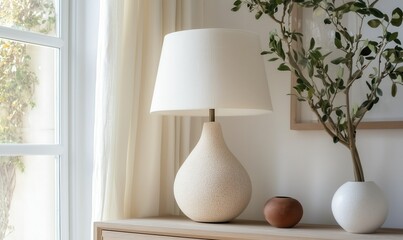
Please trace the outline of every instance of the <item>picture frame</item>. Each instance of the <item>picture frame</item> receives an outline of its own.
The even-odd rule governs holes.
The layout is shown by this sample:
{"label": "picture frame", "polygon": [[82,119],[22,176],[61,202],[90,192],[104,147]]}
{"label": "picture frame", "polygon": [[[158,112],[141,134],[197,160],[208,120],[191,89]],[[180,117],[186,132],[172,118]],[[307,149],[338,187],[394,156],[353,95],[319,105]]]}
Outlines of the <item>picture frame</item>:
{"label": "picture frame", "polygon": [[[298,101],[296,96],[293,94],[295,91],[293,87],[296,83],[296,76],[291,72],[291,83],[290,116],[290,130],[323,130],[324,128],[320,122],[312,116],[312,119],[304,119],[303,115],[307,115],[307,112],[312,111],[307,107],[302,105],[307,105]],[[382,119],[382,116],[376,116],[376,118],[367,120],[364,117],[364,121],[359,124],[358,129],[403,129],[403,106],[401,106],[402,111],[400,119]],[[292,28],[298,32],[303,32],[304,27],[303,14],[302,9],[298,7],[293,11],[291,19],[291,24]],[[383,98],[388,97],[392,98],[388,92],[384,94]],[[380,102],[385,101],[382,98]],[[373,107],[376,108],[377,106]]]}

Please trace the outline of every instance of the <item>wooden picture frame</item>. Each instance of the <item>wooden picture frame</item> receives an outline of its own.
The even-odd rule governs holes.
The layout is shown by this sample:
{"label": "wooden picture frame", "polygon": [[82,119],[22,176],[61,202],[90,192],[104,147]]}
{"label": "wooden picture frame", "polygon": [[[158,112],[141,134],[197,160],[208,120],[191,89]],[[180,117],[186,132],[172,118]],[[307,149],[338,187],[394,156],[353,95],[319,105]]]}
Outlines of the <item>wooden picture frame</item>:
{"label": "wooden picture frame", "polygon": [[[301,112],[302,110],[300,105],[303,104],[297,100],[296,96],[291,94],[290,115],[290,130],[322,130],[324,129],[322,125],[319,121],[301,121]],[[382,121],[364,121],[359,124],[358,128],[361,129],[403,129],[403,120],[392,121],[388,120]],[[303,14],[302,10],[299,6],[298,8],[294,10],[291,18],[292,26],[296,31],[301,32],[303,26],[302,25]],[[296,80],[296,76],[291,72],[291,93],[295,93],[294,92],[293,86],[295,86]]]}

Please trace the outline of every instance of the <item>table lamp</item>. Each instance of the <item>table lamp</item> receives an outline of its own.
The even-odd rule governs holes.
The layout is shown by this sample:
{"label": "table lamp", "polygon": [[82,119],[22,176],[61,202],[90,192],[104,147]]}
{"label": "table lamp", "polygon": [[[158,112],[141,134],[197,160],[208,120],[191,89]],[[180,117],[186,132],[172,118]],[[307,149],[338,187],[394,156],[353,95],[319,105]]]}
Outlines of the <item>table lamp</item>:
{"label": "table lamp", "polygon": [[209,122],[204,123],[200,140],[179,169],[174,182],[174,194],[176,202],[183,213],[193,221],[202,222],[228,222],[237,217],[247,206],[251,197],[252,188],[249,176],[245,169],[228,148],[224,140],[220,125],[215,120],[215,116],[233,116],[263,114],[272,110],[270,97],[263,60],[260,54],[260,43],[258,35],[247,31],[232,29],[196,29],[171,33],[165,36],[161,54],[151,107],[151,113],[182,116],[209,116]]}

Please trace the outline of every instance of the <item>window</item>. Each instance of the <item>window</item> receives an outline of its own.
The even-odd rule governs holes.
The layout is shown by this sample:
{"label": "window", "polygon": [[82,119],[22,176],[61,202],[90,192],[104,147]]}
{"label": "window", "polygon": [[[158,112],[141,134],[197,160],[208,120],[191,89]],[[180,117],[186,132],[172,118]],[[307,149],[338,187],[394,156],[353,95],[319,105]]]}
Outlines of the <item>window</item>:
{"label": "window", "polygon": [[0,0],[0,162],[0,240],[29,240],[33,239],[50,240],[59,240],[68,239],[68,101],[68,37],[67,33],[68,11],[68,2],[63,0]]}

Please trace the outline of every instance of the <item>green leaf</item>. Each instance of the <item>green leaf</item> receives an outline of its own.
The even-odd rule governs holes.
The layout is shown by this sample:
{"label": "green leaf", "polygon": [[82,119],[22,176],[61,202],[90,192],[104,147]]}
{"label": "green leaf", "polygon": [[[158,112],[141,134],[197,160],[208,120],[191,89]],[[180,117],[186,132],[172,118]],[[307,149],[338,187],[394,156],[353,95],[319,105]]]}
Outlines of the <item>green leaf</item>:
{"label": "green leaf", "polygon": [[368,25],[373,28],[377,28],[381,23],[381,21],[377,19],[373,19],[368,21]]}
{"label": "green leaf", "polygon": [[339,32],[335,32],[335,37],[336,39],[341,40],[341,34]]}
{"label": "green leaf", "polygon": [[379,10],[375,8],[369,8],[369,12],[373,15],[378,18],[383,18],[384,14]]}
{"label": "green leaf", "polygon": [[348,2],[344,4],[335,9],[334,8],[334,12],[347,13],[350,9],[350,8],[353,4],[353,2]]}
{"label": "green leaf", "polygon": [[356,70],[353,74],[351,78],[352,79],[358,79],[362,77],[363,72],[360,70]]}
{"label": "green leaf", "polygon": [[238,11],[241,7],[241,5],[236,5],[238,6],[233,6],[235,7],[231,8],[231,11],[235,11],[234,12]]}
{"label": "green leaf", "polygon": [[379,88],[378,89],[377,87],[376,92],[379,96],[382,96],[383,94],[382,90]]}
{"label": "green leaf", "polygon": [[268,60],[270,62],[278,60],[280,58],[275,58],[277,57],[273,58],[272,58]]}
{"label": "green leaf", "polygon": [[281,63],[277,69],[280,71],[290,71],[290,68],[284,63],[282,63],[282,65]]}
{"label": "green leaf", "polygon": [[298,87],[300,86],[295,86],[293,87],[298,94],[301,94],[302,90]]}
{"label": "green leaf", "polygon": [[397,93],[397,87],[396,83],[393,83],[391,89],[391,93],[392,97],[395,97]]}
{"label": "green leaf", "polygon": [[394,33],[387,32],[386,37],[387,41],[388,41],[390,42],[395,40],[395,38],[396,40],[398,36],[398,32],[392,32]]}
{"label": "green leaf", "polygon": [[363,56],[359,56],[359,62],[362,66],[364,63],[364,57]]}
{"label": "green leaf", "polygon": [[285,60],[285,54],[283,49],[281,40],[280,40],[277,45],[276,48],[276,52],[278,56],[284,60]]}
{"label": "green leaf", "polygon": [[[316,49],[310,52],[310,55],[311,59],[309,60],[314,60],[315,63],[320,60],[322,57],[322,55],[320,51]],[[315,65],[317,64],[313,64]]]}
{"label": "green leaf", "polygon": [[309,50],[312,50],[313,49],[315,45],[315,41],[313,37],[312,39],[311,37]]}
{"label": "green leaf", "polygon": [[372,51],[371,50],[368,46],[366,47],[365,47],[361,50],[360,55],[362,56],[366,56],[370,55]]}
{"label": "green leaf", "polygon": [[345,58],[343,57],[339,57],[335,59],[330,62],[336,65],[341,64],[339,63],[345,62]]}
{"label": "green leaf", "polygon": [[367,47],[369,47],[369,48],[372,52],[377,53],[378,51],[378,43],[374,41],[369,41]]}
{"label": "green leaf", "polygon": [[335,35],[334,40],[334,44],[338,49],[339,47],[339,49],[343,47],[342,43],[341,42],[341,36],[339,32],[336,32]]}
{"label": "green leaf", "polygon": [[359,107],[355,113],[355,117],[359,118],[363,115],[366,110],[366,108],[361,106],[362,107]]}
{"label": "green leaf", "polygon": [[341,33],[345,38],[345,39],[351,43],[353,43],[354,39],[354,37],[349,34],[350,33],[346,31],[342,31]]}
{"label": "green leaf", "polygon": [[331,94],[335,94],[336,91],[333,85],[333,84],[328,88],[330,89],[328,89]]}
{"label": "green leaf", "polygon": [[260,19],[261,15],[262,17],[263,12],[262,11],[258,11],[255,15],[255,19]]}
{"label": "green leaf", "polygon": [[314,95],[314,89],[310,88],[308,91],[308,99],[312,99]]}
{"label": "green leaf", "polygon": [[308,74],[311,79],[314,74],[314,68],[310,62],[308,62],[307,66],[308,70]]}
{"label": "green leaf", "polygon": [[402,23],[403,17],[403,13],[401,9],[399,8],[397,8],[393,10],[392,15],[391,24],[394,26],[399,27]]}
{"label": "green leaf", "polygon": [[393,69],[391,68],[395,67],[391,64],[393,63],[387,62],[385,68],[385,70],[389,71]]}
{"label": "green leaf", "polygon": [[[344,74],[344,70],[346,70],[342,67],[339,67],[337,70],[337,78],[338,78],[343,78]],[[335,79],[337,80],[339,79]]]}
{"label": "green leaf", "polygon": [[369,15],[370,14],[369,10],[364,8],[365,9],[358,9],[356,12],[363,15]]}
{"label": "green leaf", "polygon": [[334,136],[333,139],[333,143],[338,143],[339,142],[339,138],[336,136]]}
{"label": "green leaf", "polygon": [[355,6],[353,7],[360,8],[366,8],[367,7],[365,3],[366,2],[359,1],[357,3],[356,1],[353,5]]}
{"label": "green leaf", "polygon": [[341,90],[345,89],[344,82],[344,80],[340,78],[337,82],[337,88]]}
{"label": "green leaf", "polygon": [[371,91],[372,91],[372,85],[367,81],[366,80],[366,84]]}

